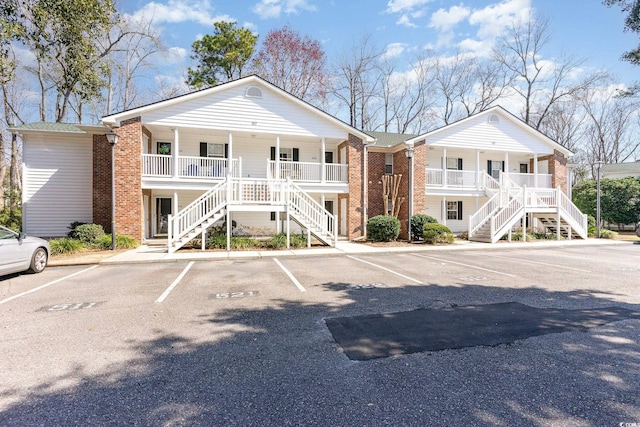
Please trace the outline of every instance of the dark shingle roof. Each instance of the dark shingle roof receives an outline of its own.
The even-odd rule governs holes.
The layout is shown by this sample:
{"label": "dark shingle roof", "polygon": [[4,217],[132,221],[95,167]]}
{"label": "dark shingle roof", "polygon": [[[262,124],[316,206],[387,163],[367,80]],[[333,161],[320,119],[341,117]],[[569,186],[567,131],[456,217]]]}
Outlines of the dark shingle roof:
{"label": "dark shingle roof", "polygon": [[418,135],[413,134],[405,134],[395,133],[377,132],[367,131],[366,133],[375,138],[376,138],[376,142],[370,146],[385,148],[389,148],[400,144]]}

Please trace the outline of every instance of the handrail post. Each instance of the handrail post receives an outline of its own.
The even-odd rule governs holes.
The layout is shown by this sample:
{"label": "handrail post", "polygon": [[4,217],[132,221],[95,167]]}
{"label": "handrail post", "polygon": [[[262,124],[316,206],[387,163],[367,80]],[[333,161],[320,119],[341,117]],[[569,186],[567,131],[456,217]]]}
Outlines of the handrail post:
{"label": "handrail post", "polygon": [[167,229],[168,237],[168,253],[172,253],[172,238],[173,218],[171,214],[168,214],[168,231]]}

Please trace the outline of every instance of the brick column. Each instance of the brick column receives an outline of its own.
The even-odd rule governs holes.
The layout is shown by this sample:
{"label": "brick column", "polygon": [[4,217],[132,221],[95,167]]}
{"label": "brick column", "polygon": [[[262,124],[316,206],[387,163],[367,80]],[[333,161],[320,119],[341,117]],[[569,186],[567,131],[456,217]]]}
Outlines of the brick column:
{"label": "brick column", "polygon": [[402,175],[399,185],[398,194],[398,201],[404,199],[399,211],[398,216],[401,226],[399,238],[404,239],[408,239],[407,227],[408,223],[408,159],[406,156],[406,150],[404,150],[394,153],[393,163],[394,161],[394,175]]}
{"label": "brick column", "polygon": [[349,140],[339,145],[338,152],[340,153],[342,148],[346,148],[346,163],[348,164],[349,178],[349,195],[339,195],[339,215],[341,215],[341,200],[347,198],[347,206],[346,219],[347,223],[346,230],[347,238],[352,239],[363,236],[363,228],[362,226],[364,214],[363,193],[364,187],[366,180],[363,174],[364,145],[363,140],[349,133]]}
{"label": "brick column", "polygon": [[[142,241],[143,235],[143,218],[141,178],[142,131],[141,118],[137,117],[122,122],[120,127],[113,130],[120,136],[114,150],[115,164],[115,186],[116,230],[117,234],[127,235]],[[103,135],[94,135],[94,177],[93,214],[94,222],[103,226],[107,232],[111,232],[111,147]]]}
{"label": "brick column", "polygon": [[567,175],[568,171],[567,162],[567,158],[557,150],[554,150],[554,154],[548,156],[540,157],[539,160],[548,160],[548,172],[551,176],[552,182],[552,187],[555,188],[560,187],[565,194],[568,194],[568,190]]}
{"label": "brick column", "polygon": [[367,182],[368,186],[368,204],[367,208],[368,218],[384,214],[385,210],[382,192],[382,177],[385,173],[385,153],[368,151],[367,156],[367,168],[368,178]]}

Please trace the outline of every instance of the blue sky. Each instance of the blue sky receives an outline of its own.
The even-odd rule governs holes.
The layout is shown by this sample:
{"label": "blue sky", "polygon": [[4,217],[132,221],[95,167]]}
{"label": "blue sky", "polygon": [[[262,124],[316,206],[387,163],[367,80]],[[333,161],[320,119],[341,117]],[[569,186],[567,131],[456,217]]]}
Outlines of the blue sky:
{"label": "blue sky", "polygon": [[329,59],[367,34],[380,49],[386,49],[390,55],[417,52],[429,48],[444,54],[457,48],[480,55],[486,54],[497,34],[514,18],[525,15],[531,11],[538,17],[547,17],[550,22],[550,43],[544,52],[545,58],[551,60],[564,54],[572,54],[586,59],[584,67],[588,69],[606,69],[614,73],[621,83],[632,84],[640,73],[640,69],[618,60],[625,50],[635,47],[639,39],[637,35],[623,32],[623,15],[618,8],[607,8],[598,0],[475,0],[466,2],[438,0],[228,0],[125,0],[118,5],[120,11],[135,17],[153,18],[154,25],[162,29],[162,40],[171,53],[170,57],[163,59],[165,77],[178,81],[183,78],[184,67],[190,65],[189,55],[192,42],[199,36],[212,32],[212,23],[217,20],[233,20],[263,37],[271,29],[288,25],[304,34],[321,41]]}

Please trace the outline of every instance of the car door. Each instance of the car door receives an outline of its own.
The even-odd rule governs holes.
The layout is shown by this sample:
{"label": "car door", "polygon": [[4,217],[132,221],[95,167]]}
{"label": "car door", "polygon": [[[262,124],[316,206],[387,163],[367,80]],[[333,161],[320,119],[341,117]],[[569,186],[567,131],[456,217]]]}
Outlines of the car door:
{"label": "car door", "polygon": [[0,275],[7,274],[28,269],[29,257],[29,252],[27,247],[18,239],[18,234],[1,226],[0,229]]}

